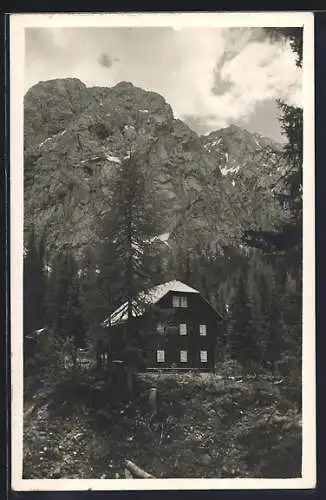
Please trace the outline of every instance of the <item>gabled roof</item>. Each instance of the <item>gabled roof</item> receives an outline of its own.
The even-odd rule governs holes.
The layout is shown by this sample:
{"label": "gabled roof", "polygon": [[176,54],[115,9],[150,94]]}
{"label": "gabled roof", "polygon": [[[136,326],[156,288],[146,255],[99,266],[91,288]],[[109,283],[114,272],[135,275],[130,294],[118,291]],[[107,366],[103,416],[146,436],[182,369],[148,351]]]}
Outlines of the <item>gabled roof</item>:
{"label": "gabled roof", "polygon": [[[174,280],[156,286],[141,294],[140,294],[139,298],[143,304],[139,305],[136,302],[133,306],[133,316],[138,317],[144,313],[144,305],[152,305],[156,303],[168,293],[171,292],[200,294],[199,291],[187,285],[180,281]],[[103,323],[104,326],[114,326],[122,322],[127,320],[128,308],[128,303],[126,302],[118,307]]]}

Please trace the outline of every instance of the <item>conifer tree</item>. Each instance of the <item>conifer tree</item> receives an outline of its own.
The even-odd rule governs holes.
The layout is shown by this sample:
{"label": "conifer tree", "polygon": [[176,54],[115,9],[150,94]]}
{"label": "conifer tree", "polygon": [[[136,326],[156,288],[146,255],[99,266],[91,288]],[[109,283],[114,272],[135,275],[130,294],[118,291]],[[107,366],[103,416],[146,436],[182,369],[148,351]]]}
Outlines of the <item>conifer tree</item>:
{"label": "conifer tree", "polygon": [[251,363],[252,347],[252,343],[250,325],[252,319],[251,310],[249,303],[245,277],[243,273],[241,273],[239,279],[237,289],[231,309],[232,321],[232,326],[231,335],[229,341],[230,356],[240,362],[244,368],[248,369]]}
{"label": "conifer tree", "polygon": [[[135,154],[124,160],[117,170],[117,175],[112,187],[111,209],[107,217],[106,226],[112,246],[112,270],[120,276],[118,285],[121,297],[128,302],[128,320],[132,320],[134,308],[137,308],[140,292],[145,291],[151,286],[155,280],[153,273],[153,266],[154,260],[152,252],[152,239],[155,235],[157,230],[157,217],[154,206],[154,199],[150,192],[151,186],[147,186],[144,164],[146,157]],[[131,321],[128,322],[130,329]]]}
{"label": "conifer tree", "polygon": [[158,278],[156,271],[161,267],[156,264],[158,256],[153,250],[153,238],[157,233],[160,223],[159,217],[156,211],[157,202],[156,195],[146,176],[146,155],[134,152],[124,159],[117,168],[116,175],[111,187],[110,209],[105,218],[104,226],[106,234],[102,246],[101,253],[109,248],[101,267],[101,280],[108,293],[109,307],[110,311],[118,304],[127,302],[127,320],[125,326],[125,351],[123,355],[126,361],[129,383],[138,358],[141,359],[141,340],[135,327],[134,318],[137,312],[146,306],[146,291],[156,283]]}
{"label": "conifer tree", "polygon": [[73,339],[75,349],[84,345],[84,317],[80,299],[80,287],[77,264],[71,251],[66,248],[57,258],[55,262],[52,263],[49,281],[49,291],[47,305],[48,321],[53,330],[55,335],[60,339],[65,340],[69,338]]}
{"label": "conifer tree", "polygon": [[33,231],[29,235],[25,250],[24,263],[23,279],[24,329],[25,334],[29,334],[34,330],[44,327],[45,315],[45,299],[44,301],[46,286],[46,274],[44,268],[44,250],[43,241],[37,239]]}

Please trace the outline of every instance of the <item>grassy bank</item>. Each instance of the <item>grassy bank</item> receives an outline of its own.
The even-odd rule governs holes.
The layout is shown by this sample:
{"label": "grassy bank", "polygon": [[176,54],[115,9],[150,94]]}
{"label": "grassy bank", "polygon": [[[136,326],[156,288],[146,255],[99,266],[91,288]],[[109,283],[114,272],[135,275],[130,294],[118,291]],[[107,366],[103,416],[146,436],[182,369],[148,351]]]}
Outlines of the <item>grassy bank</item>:
{"label": "grassy bank", "polygon": [[[32,399],[26,401],[24,424],[24,478],[107,478],[124,477],[124,459],[131,460],[156,477],[170,478],[175,477],[217,478],[250,477],[299,477],[301,473],[301,437],[300,392],[283,381],[268,379],[224,378],[211,374],[144,374],[137,377],[134,400],[131,404],[119,386],[106,387],[105,383],[90,372],[68,374],[56,386],[43,392],[39,390]],[[150,387],[157,387],[159,414],[149,426],[151,411],[148,399]]]}

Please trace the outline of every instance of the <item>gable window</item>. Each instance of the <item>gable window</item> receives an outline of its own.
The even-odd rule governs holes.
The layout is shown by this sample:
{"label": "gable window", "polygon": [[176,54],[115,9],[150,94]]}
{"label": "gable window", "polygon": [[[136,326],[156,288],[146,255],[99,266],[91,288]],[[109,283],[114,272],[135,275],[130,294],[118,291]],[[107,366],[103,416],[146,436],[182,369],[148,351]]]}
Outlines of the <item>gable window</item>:
{"label": "gable window", "polygon": [[201,350],[200,353],[200,361],[203,363],[207,363],[207,350]]}
{"label": "gable window", "polygon": [[200,324],[199,326],[200,334],[201,336],[205,336],[207,335],[207,331],[206,324]]}
{"label": "gable window", "polygon": [[187,297],[174,295],[172,300],[173,306],[173,307],[178,308],[182,307],[183,308],[187,308]]}
{"label": "gable window", "polygon": [[183,308],[187,308],[187,298],[186,296],[182,296],[181,299],[181,307]]}
{"label": "gable window", "polygon": [[165,360],[165,351],[163,350],[157,350],[157,362],[164,362]]}
{"label": "gable window", "polygon": [[180,297],[174,295],[173,298],[173,307],[180,307]]}
{"label": "gable window", "polygon": [[187,335],[187,325],[185,324],[180,324],[179,327],[179,331],[180,335]]}
{"label": "gable window", "polygon": [[185,350],[181,350],[180,353],[180,361],[183,362],[187,362],[188,358],[187,360],[187,351]]}

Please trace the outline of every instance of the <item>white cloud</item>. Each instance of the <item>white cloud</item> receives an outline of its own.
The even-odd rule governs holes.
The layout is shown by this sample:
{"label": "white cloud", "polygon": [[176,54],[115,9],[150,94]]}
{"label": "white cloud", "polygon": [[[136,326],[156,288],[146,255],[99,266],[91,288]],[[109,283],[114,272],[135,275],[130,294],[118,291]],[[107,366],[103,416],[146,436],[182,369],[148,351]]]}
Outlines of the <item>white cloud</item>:
{"label": "white cloud", "polygon": [[[41,80],[62,77],[77,77],[89,85],[113,85],[122,80],[130,81],[136,85],[161,93],[171,105],[177,118],[190,115],[206,122],[208,128],[218,128],[239,120],[249,119],[258,104],[267,99],[281,98],[290,104],[301,105],[301,81],[300,70],[296,67],[293,54],[289,46],[262,39],[262,29],[218,29],[214,28],[180,29],[176,26],[172,28],[62,29],[47,29],[30,32],[27,41],[26,88]],[[97,61],[103,53],[114,62],[109,68],[101,66]]]}

